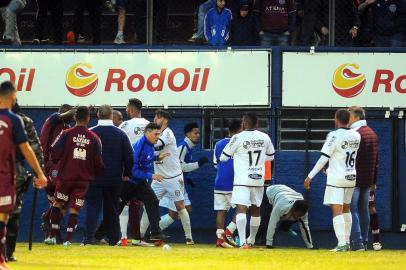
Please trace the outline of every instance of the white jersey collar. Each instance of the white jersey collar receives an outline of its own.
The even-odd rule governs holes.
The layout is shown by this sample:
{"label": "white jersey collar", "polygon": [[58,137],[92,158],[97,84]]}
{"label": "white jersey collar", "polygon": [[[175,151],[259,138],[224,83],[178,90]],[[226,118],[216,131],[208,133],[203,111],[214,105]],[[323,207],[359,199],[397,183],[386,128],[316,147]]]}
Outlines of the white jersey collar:
{"label": "white jersey collar", "polygon": [[353,129],[357,129],[363,126],[367,126],[367,121],[365,120],[359,120],[355,122],[351,125],[352,130]]}

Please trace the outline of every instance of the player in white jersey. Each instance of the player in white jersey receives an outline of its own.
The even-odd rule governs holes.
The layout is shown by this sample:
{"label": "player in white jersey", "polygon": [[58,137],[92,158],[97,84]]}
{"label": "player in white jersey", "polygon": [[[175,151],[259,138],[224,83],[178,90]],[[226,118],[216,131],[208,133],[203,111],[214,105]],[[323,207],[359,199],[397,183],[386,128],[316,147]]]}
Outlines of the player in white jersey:
{"label": "player in white jersey", "polygon": [[[154,169],[156,173],[164,176],[164,180],[160,181],[153,180],[151,187],[160,201],[166,194],[174,202],[185,233],[186,240],[186,244],[190,245],[194,244],[191,231],[190,217],[185,207],[184,198],[184,184],[183,175],[178,155],[177,148],[176,139],[172,131],[168,126],[169,121],[171,117],[167,111],[161,110],[157,110],[155,114],[154,122],[161,126],[161,135],[159,140],[155,147],[155,149],[158,153],[163,152],[171,154],[164,160],[159,162],[155,162]],[[147,215],[143,214],[141,221],[141,235],[142,237],[145,233],[149,224]]]}
{"label": "player in white jersey", "polygon": [[[254,245],[257,232],[260,225],[260,206],[263,198],[264,188],[264,181],[265,161],[274,159],[275,149],[268,135],[257,130],[258,124],[258,119],[256,113],[246,113],[242,120],[244,132],[234,135],[224,149],[220,157],[220,161],[224,162],[233,157],[234,163],[234,185],[232,194],[231,203],[237,205],[237,209],[236,222],[242,248],[250,248]],[[246,214],[249,206],[251,211],[250,230],[250,236],[246,240],[246,231],[247,219]]]}
{"label": "player in white jersey", "polygon": [[356,182],[356,171],[355,166],[357,153],[360,143],[360,134],[357,132],[348,128],[350,113],[344,109],[338,109],[335,115],[335,122],[337,129],[329,133],[321,151],[321,156],[320,158],[304,182],[305,189],[309,189],[311,181],[316,175],[328,162],[327,177],[327,184],[324,197],[324,204],[331,207],[333,215],[333,224],[335,233],[338,240],[338,244],[336,248],[330,251],[340,252],[349,250],[350,237],[352,224],[352,217],[350,211],[351,200]]}
{"label": "player in white jersey", "polygon": [[[139,99],[133,98],[129,100],[126,109],[127,114],[130,119],[122,123],[119,127],[121,129],[126,133],[130,140],[132,146],[137,140],[143,136],[145,127],[148,125],[149,121],[142,117],[141,112],[142,107],[142,103]],[[133,200],[131,207],[129,205],[125,206],[120,216],[120,220],[121,240],[119,244],[126,245],[127,239],[127,231],[129,219],[129,208],[134,207],[136,208],[132,210],[140,212],[143,203],[136,203],[135,204]],[[140,240],[139,243],[134,242],[133,244],[140,245],[146,245],[146,243]],[[134,220],[134,223],[139,223],[139,220]],[[138,214],[134,216],[139,216]]]}

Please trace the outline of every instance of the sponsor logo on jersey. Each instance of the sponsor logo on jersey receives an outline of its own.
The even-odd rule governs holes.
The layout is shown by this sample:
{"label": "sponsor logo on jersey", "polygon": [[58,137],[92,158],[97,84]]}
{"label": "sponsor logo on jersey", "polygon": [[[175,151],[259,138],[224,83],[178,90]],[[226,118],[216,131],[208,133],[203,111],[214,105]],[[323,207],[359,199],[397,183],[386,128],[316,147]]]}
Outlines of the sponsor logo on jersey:
{"label": "sponsor logo on jersey", "polygon": [[253,173],[255,174],[249,174],[248,177],[255,180],[261,180],[262,179],[262,175],[260,174]]}
{"label": "sponsor logo on jersey", "polygon": [[361,67],[357,64],[346,63],[339,66],[335,71],[333,76],[332,83],[333,88],[337,94],[343,97],[347,98],[351,98],[356,96],[360,94],[364,88],[366,83],[366,76],[363,74],[355,72]]}
{"label": "sponsor logo on jersey", "polygon": [[359,141],[357,140],[353,140],[351,141],[343,141],[341,147],[342,149],[346,149],[351,148],[349,149],[354,149],[359,147]]}
{"label": "sponsor logo on jersey", "polygon": [[75,159],[86,160],[86,156],[87,154],[86,149],[80,148],[75,148],[73,152],[73,159]]}
{"label": "sponsor logo on jersey", "polygon": [[82,207],[84,204],[84,200],[82,199],[76,199],[75,204],[78,206]]}
{"label": "sponsor logo on jersey", "polygon": [[355,181],[356,179],[356,175],[352,174],[350,175],[346,175],[345,178],[346,180],[351,181]]}
{"label": "sponsor logo on jersey", "polygon": [[0,206],[11,205],[12,203],[12,197],[10,195],[6,196],[0,197]]}
{"label": "sponsor logo on jersey", "polygon": [[68,201],[68,197],[69,199],[68,195],[63,194],[59,192],[56,193],[56,198],[64,201]]}
{"label": "sponsor logo on jersey", "polygon": [[243,144],[243,148],[246,149],[250,149],[251,148],[251,144],[250,141],[244,141]]}
{"label": "sponsor logo on jersey", "polygon": [[89,95],[93,93],[97,87],[99,79],[96,73],[93,73],[86,71],[92,69],[91,65],[87,63],[79,63],[70,67],[67,72],[65,85],[69,92],[74,95],[80,97],[84,97]]}

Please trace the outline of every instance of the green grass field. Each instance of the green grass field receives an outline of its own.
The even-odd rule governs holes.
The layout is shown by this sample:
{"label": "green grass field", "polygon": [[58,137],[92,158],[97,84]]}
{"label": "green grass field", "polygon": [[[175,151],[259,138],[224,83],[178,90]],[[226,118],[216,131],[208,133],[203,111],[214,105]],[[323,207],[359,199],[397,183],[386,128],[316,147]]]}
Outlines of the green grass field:
{"label": "green grass field", "polygon": [[302,249],[280,248],[269,250],[261,248],[255,248],[250,250],[230,249],[222,249],[216,248],[211,245],[203,245],[189,246],[173,243],[171,251],[166,251],[161,247],[130,247],[86,246],[73,245],[69,247],[57,246],[46,246],[42,244],[35,244],[32,251],[28,251],[27,244],[18,244],[16,254],[18,262],[8,264],[14,270],[25,269],[50,269],[55,270],[70,269],[135,269],[139,270],[146,269],[186,269],[190,270],[203,269],[215,270],[232,269],[255,269],[300,270],[304,269],[317,270],[323,269],[334,270],[370,269],[385,270],[406,269],[406,251],[400,250],[337,253],[332,253],[327,250],[308,250]]}

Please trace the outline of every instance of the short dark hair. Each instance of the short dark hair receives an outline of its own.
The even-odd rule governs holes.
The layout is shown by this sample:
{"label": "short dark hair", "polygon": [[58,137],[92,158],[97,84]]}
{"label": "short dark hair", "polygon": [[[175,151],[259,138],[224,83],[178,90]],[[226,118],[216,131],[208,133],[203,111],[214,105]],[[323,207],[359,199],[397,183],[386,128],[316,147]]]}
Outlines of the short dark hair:
{"label": "short dark hair", "polygon": [[72,109],[72,106],[68,104],[62,104],[59,109],[58,112],[60,113],[64,113]]}
{"label": "short dark hair", "polygon": [[361,107],[357,106],[353,106],[349,108],[348,111],[352,114],[357,117],[361,120],[365,120],[366,116],[365,110]]}
{"label": "short dark hair", "polygon": [[7,96],[16,91],[16,89],[15,84],[11,81],[5,81],[0,84],[0,96],[4,96],[3,97]]}
{"label": "short dark hair", "polygon": [[258,118],[256,113],[252,112],[248,112],[243,115],[243,119],[244,117],[247,124],[248,124],[249,128],[254,128],[257,124],[258,122]]}
{"label": "short dark hair", "polygon": [[113,109],[110,105],[106,104],[102,105],[101,105],[98,110],[98,117],[101,119],[110,119],[113,113]]}
{"label": "short dark hair", "polygon": [[145,133],[149,131],[156,130],[160,130],[161,128],[161,126],[153,122],[151,122],[148,124],[147,125],[144,130],[144,134]]}
{"label": "short dark hair", "polygon": [[350,118],[350,112],[346,109],[338,109],[335,114],[335,118],[338,119],[339,122],[344,125],[348,125]]}
{"label": "short dark hair", "polygon": [[161,117],[166,119],[169,120],[172,118],[171,114],[167,111],[160,109],[159,109],[155,111],[155,115],[161,118]]}
{"label": "short dark hair", "polygon": [[228,128],[230,133],[234,133],[240,129],[241,129],[241,120],[237,119],[233,119],[229,121],[229,123]]}
{"label": "short dark hair", "polygon": [[82,122],[86,121],[86,120],[89,116],[90,115],[90,111],[88,107],[86,106],[78,106],[76,110],[75,117],[76,121]]}
{"label": "short dark hair", "polygon": [[301,216],[305,215],[308,211],[308,203],[304,200],[296,200],[293,205],[292,207],[293,211],[295,211],[301,213]]}
{"label": "short dark hair", "polygon": [[128,105],[138,110],[139,112],[142,109],[143,105],[141,101],[142,100],[140,100],[136,98],[131,98],[130,100],[129,98]]}
{"label": "short dark hair", "polygon": [[190,122],[192,123],[187,123],[184,127],[184,134],[186,134],[192,131],[193,129],[198,128],[199,128],[198,124],[195,122]]}

